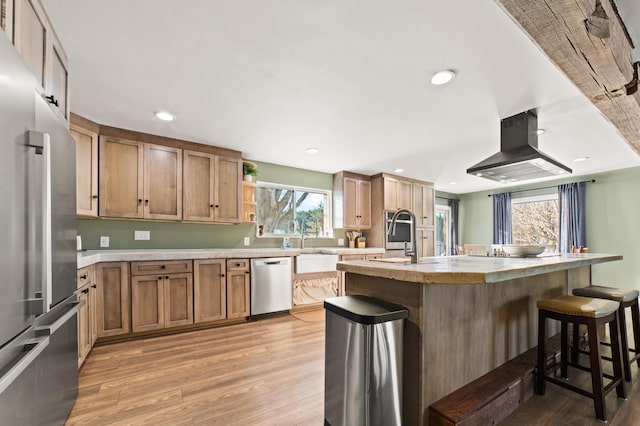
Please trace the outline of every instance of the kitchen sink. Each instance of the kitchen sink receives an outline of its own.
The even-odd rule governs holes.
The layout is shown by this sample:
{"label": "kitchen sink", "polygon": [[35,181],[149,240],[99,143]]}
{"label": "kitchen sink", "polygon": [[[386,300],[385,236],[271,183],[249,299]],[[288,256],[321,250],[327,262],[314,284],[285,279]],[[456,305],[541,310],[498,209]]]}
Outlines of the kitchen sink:
{"label": "kitchen sink", "polygon": [[328,272],[332,272],[336,271],[336,265],[338,261],[338,254],[325,254],[317,253],[307,254],[303,253],[295,257],[295,270],[297,274],[305,273]]}

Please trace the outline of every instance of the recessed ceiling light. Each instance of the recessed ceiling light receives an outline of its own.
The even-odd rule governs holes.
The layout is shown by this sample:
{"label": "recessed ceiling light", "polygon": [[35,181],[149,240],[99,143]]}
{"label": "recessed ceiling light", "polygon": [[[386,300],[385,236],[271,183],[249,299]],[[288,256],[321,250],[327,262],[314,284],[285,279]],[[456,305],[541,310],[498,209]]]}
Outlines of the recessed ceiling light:
{"label": "recessed ceiling light", "polygon": [[315,154],[319,152],[320,151],[316,148],[307,148],[306,151],[308,154]]}
{"label": "recessed ceiling light", "polygon": [[443,70],[434,74],[431,78],[431,84],[436,85],[443,85],[448,83],[453,80],[455,76],[455,72],[451,70]]}
{"label": "recessed ceiling light", "polygon": [[450,185],[455,185],[458,183],[456,182],[450,182]]}
{"label": "recessed ceiling light", "polygon": [[175,118],[171,113],[164,111],[157,111],[159,112],[155,112],[155,116],[159,119],[165,121],[171,121],[175,120]]}
{"label": "recessed ceiling light", "polygon": [[580,157],[573,160],[575,162],[580,162],[585,161],[589,159],[589,157]]}
{"label": "recessed ceiling light", "polygon": [[400,173],[404,172],[404,169],[400,168],[396,168],[398,169],[394,169],[395,174],[396,173]]}
{"label": "recessed ceiling light", "polygon": [[540,128],[536,130],[536,133],[538,136],[543,134],[547,131],[544,129]]}

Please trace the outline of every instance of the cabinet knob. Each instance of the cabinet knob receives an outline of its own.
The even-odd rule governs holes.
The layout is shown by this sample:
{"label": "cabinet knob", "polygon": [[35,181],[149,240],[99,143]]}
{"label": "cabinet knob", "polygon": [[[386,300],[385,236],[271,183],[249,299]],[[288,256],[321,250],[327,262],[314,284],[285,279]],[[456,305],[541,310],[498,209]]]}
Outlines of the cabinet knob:
{"label": "cabinet knob", "polygon": [[89,293],[89,289],[86,289],[82,290],[83,295],[84,294],[88,294]]}
{"label": "cabinet knob", "polygon": [[141,204],[142,203],[142,199],[138,199],[138,204]]}
{"label": "cabinet knob", "polygon": [[161,265],[161,269],[166,269],[166,265]]}
{"label": "cabinet knob", "polygon": [[87,276],[88,275],[84,274],[79,277],[84,280],[85,278],[86,280]]}
{"label": "cabinet knob", "polygon": [[45,99],[49,101],[49,103],[50,103],[56,106],[56,107],[59,106],[59,103],[57,99],[55,99],[54,95],[48,95],[50,96],[45,96]]}
{"label": "cabinet knob", "polygon": [[93,200],[94,199],[98,199],[98,195],[92,195]]}
{"label": "cabinet knob", "polygon": [[94,283],[91,287],[95,289],[96,287],[97,289],[97,285],[95,284]]}
{"label": "cabinet knob", "polygon": [[211,203],[210,208],[214,208],[214,205],[212,204]]}
{"label": "cabinet knob", "polygon": [[245,271],[245,274],[249,274],[250,272],[249,271]]}
{"label": "cabinet knob", "polygon": [[162,280],[162,278],[164,277],[160,276],[159,275],[158,280]]}
{"label": "cabinet knob", "polygon": [[216,203],[215,208],[219,208],[219,204],[218,206]]}
{"label": "cabinet knob", "polygon": [[166,276],[163,278],[168,279],[169,279],[169,276]]}
{"label": "cabinet knob", "polygon": [[147,198],[145,201],[145,204],[148,204],[149,202],[149,201]]}
{"label": "cabinet knob", "polygon": [[221,277],[225,277],[225,274],[221,274]]}

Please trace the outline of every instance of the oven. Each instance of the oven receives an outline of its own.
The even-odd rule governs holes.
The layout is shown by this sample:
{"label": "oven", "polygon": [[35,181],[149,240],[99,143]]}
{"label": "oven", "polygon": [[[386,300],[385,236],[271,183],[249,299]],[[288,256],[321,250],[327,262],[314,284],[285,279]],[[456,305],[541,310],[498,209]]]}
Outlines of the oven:
{"label": "oven", "polygon": [[395,212],[385,212],[386,233],[385,242],[385,250],[404,249],[405,247],[405,242],[408,242],[411,249],[412,245],[412,226],[413,226],[411,218],[409,214],[400,214],[396,221],[396,230],[395,235],[391,235],[389,231],[391,226],[392,218]]}

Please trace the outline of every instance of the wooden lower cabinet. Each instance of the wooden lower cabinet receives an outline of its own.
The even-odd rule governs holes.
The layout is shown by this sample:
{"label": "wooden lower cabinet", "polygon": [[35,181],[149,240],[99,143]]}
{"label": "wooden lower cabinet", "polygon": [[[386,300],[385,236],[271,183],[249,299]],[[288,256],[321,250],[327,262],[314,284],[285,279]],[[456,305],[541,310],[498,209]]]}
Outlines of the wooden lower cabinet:
{"label": "wooden lower cabinet", "polygon": [[194,260],[194,322],[196,323],[226,319],[226,291],[225,260],[219,260],[207,259],[207,260]]}
{"label": "wooden lower cabinet", "polygon": [[126,334],[131,331],[130,322],[129,273],[129,262],[110,262],[108,263],[99,263],[96,267],[97,301],[97,338]]}
{"label": "wooden lower cabinet", "polygon": [[141,332],[189,324],[193,324],[193,278],[191,273],[176,274],[139,276],[133,276],[131,280],[131,315],[133,332]]}
{"label": "wooden lower cabinet", "polygon": [[78,290],[78,300],[85,302],[84,306],[79,310],[77,319],[78,325],[78,368],[82,365],[93,346],[97,338],[96,295],[97,295],[96,284],[90,283]]}
{"label": "wooden lower cabinet", "polygon": [[226,283],[227,291],[227,318],[231,319],[234,318],[250,317],[250,284],[249,259],[227,259],[227,279]]}

